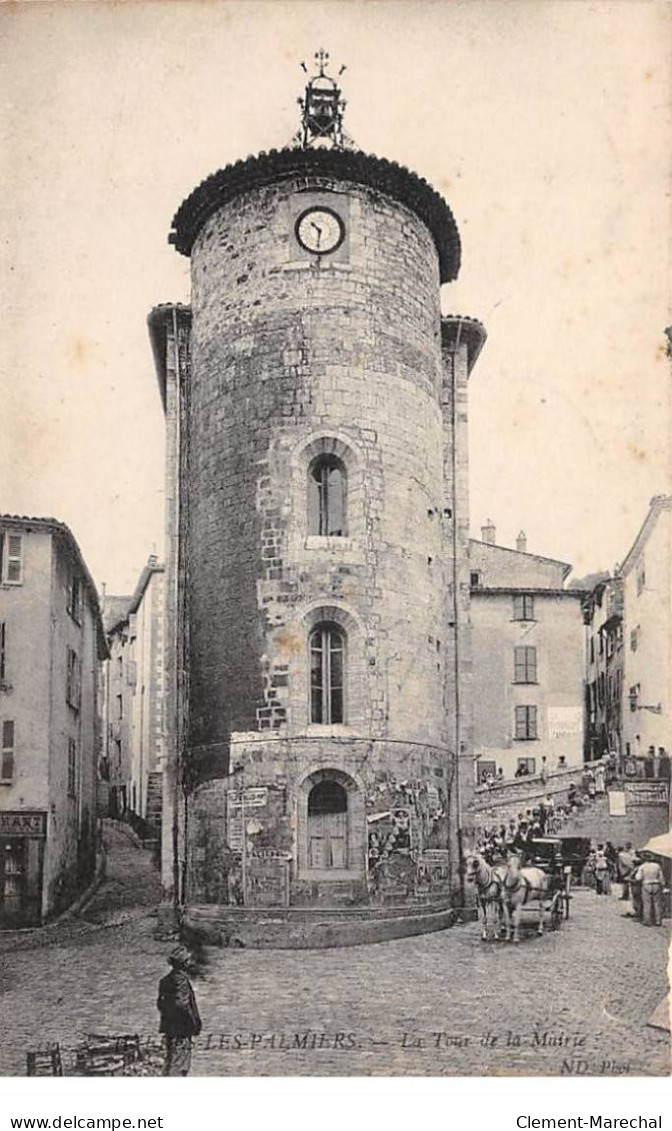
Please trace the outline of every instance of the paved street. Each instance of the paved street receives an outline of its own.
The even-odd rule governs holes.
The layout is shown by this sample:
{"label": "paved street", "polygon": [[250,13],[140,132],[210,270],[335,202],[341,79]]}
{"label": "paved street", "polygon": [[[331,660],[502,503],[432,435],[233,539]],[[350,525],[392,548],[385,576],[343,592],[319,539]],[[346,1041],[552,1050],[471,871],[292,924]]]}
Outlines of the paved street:
{"label": "paved street", "polygon": [[[666,930],[645,927],[622,915],[626,904],[582,890],[572,902],[572,918],[540,941],[531,933],[518,945],[481,943],[475,922],[442,933],[341,950],[298,952],[229,950],[213,952],[204,976],[194,982],[205,1026],[193,1059],[193,1075],[470,1074],[559,1074],[564,1067],[580,1074],[662,1074],[669,1071],[669,1035],[644,1024],[665,993]],[[152,907],[159,889],[146,854],[116,832],[108,832],[112,853],[111,875],[81,919],[33,935],[0,937],[2,1012],[0,1073],[24,1074],[26,1048],[54,1039],[70,1050],[89,1032],[157,1034],[156,982],[167,969],[165,958],[171,944],[154,940]]]}

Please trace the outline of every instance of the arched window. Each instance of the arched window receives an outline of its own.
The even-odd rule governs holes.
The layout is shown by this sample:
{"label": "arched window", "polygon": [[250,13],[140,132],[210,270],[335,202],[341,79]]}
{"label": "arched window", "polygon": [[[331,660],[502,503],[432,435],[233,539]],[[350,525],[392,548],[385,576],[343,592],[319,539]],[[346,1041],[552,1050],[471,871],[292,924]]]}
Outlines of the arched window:
{"label": "arched window", "polygon": [[308,858],[309,868],[347,868],[347,816],[348,802],[346,790],[335,780],[325,779],[313,786],[308,797]]}
{"label": "arched window", "polygon": [[337,626],[329,623],[324,623],[317,626],[310,635],[310,663],[311,677],[310,700],[310,718],[312,723],[325,724],[344,723],[345,642],[345,636]]}
{"label": "arched window", "polygon": [[346,536],[346,499],[347,483],[345,466],[336,456],[328,454],[319,456],[310,465],[308,475],[308,534],[324,536]]}

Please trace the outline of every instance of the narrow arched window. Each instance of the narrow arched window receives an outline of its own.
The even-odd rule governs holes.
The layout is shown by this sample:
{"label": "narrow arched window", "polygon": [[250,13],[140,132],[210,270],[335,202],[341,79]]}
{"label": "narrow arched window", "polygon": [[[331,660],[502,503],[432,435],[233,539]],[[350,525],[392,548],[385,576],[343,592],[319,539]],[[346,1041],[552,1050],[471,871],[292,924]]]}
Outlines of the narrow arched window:
{"label": "narrow arched window", "polygon": [[347,483],[345,465],[334,455],[321,455],[310,464],[308,476],[308,535],[333,536],[346,536],[346,499]]}
{"label": "narrow arched window", "polygon": [[312,723],[325,724],[344,723],[345,636],[339,628],[332,624],[325,623],[317,626],[310,635],[310,661],[311,677],[310,700],[310,717]]}

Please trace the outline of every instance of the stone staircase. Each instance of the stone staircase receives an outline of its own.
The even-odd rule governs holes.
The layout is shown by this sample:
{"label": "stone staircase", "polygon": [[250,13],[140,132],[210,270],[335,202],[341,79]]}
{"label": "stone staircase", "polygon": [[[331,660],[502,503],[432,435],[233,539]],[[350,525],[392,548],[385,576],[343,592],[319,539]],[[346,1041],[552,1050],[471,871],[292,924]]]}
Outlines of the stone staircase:
{"label": "stone staircase", "polygon": [[147,788],[146,819],[149,825],[160,832],[162,813],[162,772],[154,772],[149,774]]}
{"label": "stone staircase", "polygon": [[554,835],[565,837],[586,837],[597,843],[605,844],[609,841],[616,847],[630,841],[634,847],[641,847],[652,837],[664,833],[668,827],[668,819],[666,807],[660,804],[632,803],[626,806],[625,815],[614,815],[610,810],[608,793],[598,797],[581,808],[575,810],[564,819],[557,823]]}

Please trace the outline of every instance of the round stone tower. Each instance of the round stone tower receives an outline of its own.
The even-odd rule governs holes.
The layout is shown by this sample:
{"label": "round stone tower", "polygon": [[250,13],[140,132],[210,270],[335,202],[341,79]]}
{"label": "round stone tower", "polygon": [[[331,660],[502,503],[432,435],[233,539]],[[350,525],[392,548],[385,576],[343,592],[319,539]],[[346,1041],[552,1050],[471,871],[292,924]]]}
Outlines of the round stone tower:
{"label": "round stone tower", "polygon": [[192,296],[189,343],[181,380],[178,600],[183,613],[185,725],[178,752],[186,798],[184,827],[185,901],[196,911],[213,904],[234,919],[244,907],[323,907],[386,905],[446,914],[456,859],[451,834],[457,761],[455,699],[459,675],[459,604],[466,559],[465,451],[460,454],[455,356],[464,354],[464,380],[482,336],[471,322],[459,344],[461,320],[440,320],[440,285],[456,277],[461,253],[457,228],[448,206],[425,181],[395,164],[339,146],[313,147],[309,120],[302,147],[264,154],[226,168],[202,183],[178,209],[170,238],[179,252],[191,257]]}

